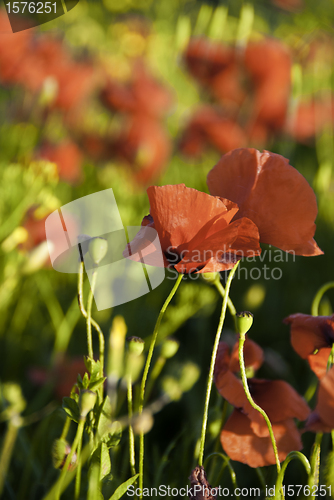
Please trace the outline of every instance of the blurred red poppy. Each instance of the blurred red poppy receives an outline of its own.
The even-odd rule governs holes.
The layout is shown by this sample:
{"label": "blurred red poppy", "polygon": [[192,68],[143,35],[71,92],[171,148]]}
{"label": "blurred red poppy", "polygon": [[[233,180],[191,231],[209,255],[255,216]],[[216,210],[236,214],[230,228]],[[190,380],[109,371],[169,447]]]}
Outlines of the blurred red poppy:
{"label": "blurred red poppy", "polygon": [[186,127],[180,140],[179,148],[184,155],[191,157],[195,157],[199,156],[203,153],[207,146],[211,146],[223,153],[236,148],[241,147],[245,144],[247,139],[245,134],[239,125],[232,120],[223,116],[213,108],[208,106],[203,106],[194,113]]}
{"label": "blurred red poppy", "polygon": [[54,367],[50,370],[39,368],[30,368],[28,375],[30,380],[37,385],[41,386],[47,383],[54,385],[54,393],[56,398],[60,400],[65,396],[69,396],[72,388],[76,382],[79,373],[83,377],[86,371],[86,367],[82,357],[75,357],[71,358],[67,356],[61,356],[56,362]]}
{"label": "blurred red poppy", "polygon": [[224,155],[217,164],[209,173],[207,179],[209,190],[212,195],[225,197],[238,204],[239,210],[233,219],[235,220],[246,216],[255,223],[259,230],[261,242],[270,244],[290,253],[307,256],[319,255],[323,253],[319,248],[313,238],[316,228],[314,223],[317,213],[317,205],[314,192],[305,179],[297,170],[290,165],[288,160],[281,156],[267,151],[261,153],[254,149],[243,148],[232,151]]}
{"label": "blurred red poppy", "polygon": [[326,97],[318,97],[311,100],[302,100],[298,105],[295,113],[287,125],[287,130],[292,136],[296,140],[303,143],[306,143],[315,138],[317,134],[323,132],[326,127],[331,127],[334,121],[334,95],[330,95]]}
{"label": "blurred red poppy", "polygon": [[101,101],[108,107],[119,112],[146,115],[155,118],[162,118],[170,108],[173,101],[172,95],[169,89],[158,81],[150,74],[142,61],[137,61],[133,69],[131,80],[125,83],[110,79],[101,93]]}
{"label": "blurred red poppy", "polygon": [[137,115],[129,119],[126,125],[119,134],[113,141],[112,154],[117,158],[127,163],[133,172],[134,180],[141,184],[146,185],[161,174],[168,160],[171,147],[169,139],[166,133],[158,121],[150,118],[144,115]]}
{"label": "blurred red poppy", "polygon": [[23,61],[31,39],[31,32],[27,30],[13,34],[9,21],[7,13],[3,9],[0,13],[0,81],[5,84],[14,83],[16,82],[16,74],[20,67],[20,65]]}
{"label": "blurred red poppy", "polygon": [[241,104],[245,96],[245,94],[240,83],[240,71],[238,65],[237,54],[234,48],[226,47],[221,44],[202,37],[191,39],[183,57],[188,70],[191,74],[201,85],[212,93],[219,102],[232,109]]}
{"label": "blurred red poppy", "polygon": [[327,364],[331,348],[334,342],[334,316],[312,316],[298,313],[291,315],[284,319],[284,323],[290,325],[291,339],[291,343],[296,352],[304,359],[307,359],[311,368],[320,379],[327,373]]}
{"label": "blurred red poppy", "polygon": [[251,122],[263,124],[271,130],[276,131],[282,129],[285,123],[291,84],[291,58],[288,50],[280,41],[268,38],[260,42],[247,44],[244,61],[246,70],[253,84],[255,96],[255,99]]}
{"label": "blurred red poppy", "polygon": [[226,199],[211,196],[180,184],[181,185],[153,186],[149,187],[147,191],[150,203],[150,215],[144,218],[142,224],[143,230],[139,232],[131,244],[131,252],[135,253],[147,246],[147,239],[145,239],[145,227],[147,226],[155,228],[159,236],[161,246],[164,256],[164,267],[173,267],[180,273],[198,273],[219,271],[231,269],[241,257],[259,255],[261,251],[258,241],[258,230],[254,223],[246,218],[241,218],[231,224],[231,220],[238,210],[238,206]]}
{"label": "blurred red poppy", "polygon": [[[250,405],[245,394],[241,380],[234,374],[239,370],[238,355],[238,343],[235,344],[231,354],[227,344],[220,342],[216,360],[214,379],[219,392],[235,409],[227,421],[221,433],[221,443],[226,453],[233,459],[247,464],[252,467],[259,467],[274,464],[275,460],[267,426],[261,414]],[[292,419],[305,420],[310,412],[306,403],[290,385],[284,381],[278,380],[273,381],[250,378],[248,384],[253,399],[266,413],[272,423],[280,460],[284,460],[287,454],[293,450],[298,450],[302,448],[299,432]],[[261,366],[263,359],[262,348],[247,338],[244,347],[244,356],[246,369],[256,369]]]}
{"label": "blurred red poppy", "polygon": [[77,145],[68,140],[56,145],[46,144],[42,146],[38,154],[39,157],[48,160],[57,164],[58,171],[60,179],[73,184],[81,180],[82,173],[81,170],[82,161],[83,161],[82,155]]}

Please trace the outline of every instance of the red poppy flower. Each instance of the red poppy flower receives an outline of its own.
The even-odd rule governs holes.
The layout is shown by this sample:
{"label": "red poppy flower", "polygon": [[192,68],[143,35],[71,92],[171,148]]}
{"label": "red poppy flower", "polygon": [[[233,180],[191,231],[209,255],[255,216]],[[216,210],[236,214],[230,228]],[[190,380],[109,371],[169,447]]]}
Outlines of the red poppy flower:
{"label": "red poppy flower", "polygon": [[179,273],[210,272],[226,270],[232,268],[237,260],[244,256],[259,255],[261,251],[258,241],[258,232],[256,226],[248,218],[243,218],[231,223],[231,220],[238,210],[237,205],[226,199],[211,196],[182,185],[150,186],[147,191],[150,203],[150,215],[144,218],[142,224],[143,228],[131,244],[131,250],[133,254],[146,247],[148,243],[145,234],[145,226],[153,227],[157,231],[164,256],[165,267],[174,266]]}
{"label": "red poppy flower", "polygon": [[319,248],[313,238],[315,231],[314,221],[317,214],[317,207],[315,194],[303,176],[294,168],[290,165],[288,160],[281,156],[267,151],[261,153],[257,150],[244,148],[232,151],[224,155],[217,164],[209,173],[207,179],[209,190],[212,195],[225,197],[238,204],[239,210],[235,216],[234,221],[246,216],[256,224],[259,230],[261,242],[270,244],[288,252],[306,256],[319,255],[323,253]]}
{"label": "red poppy flower", "polygon": [[331,348],[334,342],[334,315],[330,316],[313,316],[302,314],[295,314],[285,318],[284,323],[290,324],[291,339],[291,343],[296,352],[304,359],[307,359],[311,368],[320,379],[326,374],[327,368],[327,364]]}
{"label": "red poppy flower", "polygon": [[27,30],[21,31],[23,32],[13,34],[8,17],[6,12],[2,10],[0,13],[0,80],[4,83],[13,83],[17,82],[17,74],[20,68],[20,65],[24,60],[31,38],[31,32]]}
{"label": "red poppy flower", "polygon": [[306,423],[305,430],[310,430],[316,432],[331,432],[334,428],[334,366],[332,366],[330,370],[323,376],[319,382],[319,385],[317,397],[317,403],[315,409],[311,414]]}
{"label": "red poppy flower", "polygon": [[334,96],[332,95],[325,97],[319,97],[315,99],[300,102],[293,117],[287,125],[287,130],[292,136],[296,140],[303,143],[306,143],[315,138],[315,136],[323,131],[327,127],[331,126],[334,120]]}
{"label": "red poppy flower", "polygon": [[223,153],[236,148],[240,147],[246,143],[246,136],[241,128],[235,121],[220,115],[220,113],[213,108],[208,106],[203,106],[197,110],[191,118],[182,136],[179,147],[182,153],[190,157],[199,156],[207,146],[211,146]]}
{"label": "red poppy flower", "polygon": [[69,141],[65,141],[58,145],[45,144],[41,149],[38,157],[46,159],[57,164],[60,179],[61,179],[70,183],[77,183],[81,178],[81,166],[83,158],[79,149],[75,143]]}
{"label": "red poppy flower", "polygon": [[[221,443],[226,453],[233,459],[247,464],[253,468],[276,463],[266,423],[261,414],[250,405],[245,394],[241,380],[234,374],[239,370],[238,355],[238,342],[234,347],[230,355],[227,344],[220,342],[217,355],[215,369],[215,384],[220,393],[235,409],[225,424],[221,434]],[[284,460],[287,454],[292,450],[301,449],[302,446],[298,430],[294,423],[293,418],[305,420],[310,412],[306,403],[286,381],[276,380],[272,381],[249,378],[248,383],[253,400],[265,411],[272,423],[280,460]],[[263,359],[262,349],[255,343],[247,339],[244,346],[244,356],[246,368],[256,369],[261,366]]]}

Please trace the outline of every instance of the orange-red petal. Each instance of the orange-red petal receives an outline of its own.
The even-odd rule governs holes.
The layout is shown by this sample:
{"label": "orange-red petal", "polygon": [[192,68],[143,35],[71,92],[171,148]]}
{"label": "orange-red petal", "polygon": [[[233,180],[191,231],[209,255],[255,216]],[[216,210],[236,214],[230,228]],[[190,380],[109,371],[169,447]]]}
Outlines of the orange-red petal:
{"label": "orange-red petal", "polygon": [[[260,467],[275,464],[275,458],[270,437],[259,437],[255,435],[252,429],[250,420],[240,410],[234,410],[222,430],[220,438],[222,446],[225,451],[231,459],[244,463],[252,467]],[[302,445],[299,433],[292,419],[290,419],[273,424],[273,431],[276,439],[278,454],[280,461],[284,460],[289,452],[302,449]]]}
{"label": "orange-red petal", "polygon": [[291,343],[296,352],[304,359],[313,354],[315,350],[324,348],[325,347],[331,347],[334,342],[334,316],[314,316],[297,313],[289,316],[284,320],[285,323],[291,325]]}
{"label": "orange-red petal", "polygon": [[303,176],[295,169],[289,163],[283,156],[266,151],[262,153],[254,149],[241,148],[230,152],[223,156],[214,168],[209,172],[207,182],[211,195],[227,197],[239,205],[239,211],[235,218],[247,217],[252,220],[259,229],[261,242],[270,244],[288,252],[308,256],[318,255],[322,253],[313,238],[315,231],[314,221],[317,214],[317,208],[316,199],[313,191]]}

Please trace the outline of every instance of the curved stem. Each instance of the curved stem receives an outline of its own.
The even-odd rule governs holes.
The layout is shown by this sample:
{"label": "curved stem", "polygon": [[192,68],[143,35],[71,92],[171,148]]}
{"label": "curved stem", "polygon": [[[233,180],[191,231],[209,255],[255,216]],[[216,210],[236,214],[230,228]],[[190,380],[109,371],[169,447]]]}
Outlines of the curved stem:
{"label": "curved stem", "polygon": [[231,270],[228,277],[226,285],[225,291],[220,318],[217,330],[212,353],[209,373],[207,387],[204,409],[200,442],[199,457],[198,462],[199,466],[203,465],[204,448],[205,444],[205,438],[207,425],[209,404],[212,385],[213,383],[214,368],[215,364],[218,347],[221,334],[226,314],[227,305],[230,287],[234,275],[239,263],[239,260]]}
{"label": "curved stem", "polygon": [[311,469],[310,463],[309,462],[305,455],[297,451],[291,451],[287,456],[278,475],[275,487],[275,497],[279,498],[277,493],[281,490],[283,482],[285,471],[290,461],[294,459],[298,459],[303,465],[304,466],[307,473],[308,474],[310,473]]}
{"label": "curved stem", "polygon": [[278,454],[276,442],[271,423],[267,415],[263,409],[254,402],[250,393],[248,386],[245,367],[243,353],[243,349],[244,343],[246,339],[246,335],[240,333],[239,342],[239,358],[240,370],[242,382],[247,399],[253,408],[257,410],[264,418],[266,422],[269,432],[270,437],[272,444],[275,457],[277,472],[279,474],[281,469]]}
{"label": "curved stem", "polygon": [[329,289],[334,288],[334,282],[329,282],[321,287],[316,294],[313,300],[311,308],[311,314],[314,316],[318,316],[319,312],[319,307],[321,300],[323,296]]}
{"label": "curved stem", "polygon": [[310,470],[308,473],[308,485],[311,487],[315,486],[313,485],[318,485],[319,479],[320,456],[321,447],[321,443],[323,435],[322,433],[317,433],[315,439],[315,440],[312,451],[311,458],[311,465]]}
{"label": "curved stem", "polygon": [[[229,470],[232,483],[234,488],[234,492],[237,490],[238,486],[235,472],[230,462],[230,458],[225,455],[222,453],[214,452],[207,456],[205,463],[207,467],[208,462],[211,457],[221,457],[224,461]],[[239,495],[236,495],[236,493],[235,493],[235,497],[239,500]]]}
{"label": "curved stem", "polygon": [[[148,354],[145,365],[140,390],[139,415],[142,413],[144,404],[146,382],[154,349],[159,328],[162,318],[181,281],[184,276],[180,273],[175,284],[167,298],[159,314],[152,336]],[[139,461],[139,487],[141,491],[140,499],[142,498],[143,484],[143,473],[144,451],[144,435],[141,431],[140,436]]]}
{"label": "curved stem", "polygon": [[90,291],[88,296],[87,307],[87,315],[86,319],[87,329],[87,339],[88,355],[92,360],[93,358],[92,334],[91,332],[91,312],[92,308],[93,296],[95,288],[96,280],[96,272],[95,268],[92,274],[92,279]]}

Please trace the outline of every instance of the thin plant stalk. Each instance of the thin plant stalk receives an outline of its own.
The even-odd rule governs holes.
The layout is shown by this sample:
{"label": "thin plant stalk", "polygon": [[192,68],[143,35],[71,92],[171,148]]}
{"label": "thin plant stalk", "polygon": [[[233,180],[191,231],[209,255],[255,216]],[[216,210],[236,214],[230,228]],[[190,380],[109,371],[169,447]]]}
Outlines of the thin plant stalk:
{"label": "thin plant stalk", "polygon": [[5,479],[10,462],[14,448],[18,432],[22,424],[22,418],[18,415],[14,415],[9,421],[7,431],[4,440],[1,454],[0,459],[0,496],[1,496],[5,482]]}
{"label": "thin plant stalk", "polygon": [[[148,354],[145,365],[143,375],[141,382],[140,392],[139,415],[141,415],[143,411],[144,402],[145,396],[145,391],[146,383],[151,362],[156,341],[161,321],[167,308],[169,304],[176,292],[182,280],[183,276],[184,275],[180,274],[179,275],[176,282],[162,307],[159,314],[152,336]],[[140,431],[139,448],[139,487],[141,491],[140,498],[142,498],[143,484],[143,475],[144,453],[144,433]]]}
{"label": "thin plant stalk", "polygon": [[243,350],[244,345],[246,338],[246,333],[240,333],[239,342],[239,358],[240,370],[242,382],[247,399],[253,408],[259,412],[264,418],[266,422],[268,428],[271,441],[275,457],[277,472],[279,475],[281,468],[277,448],[276,442],[271,423],[269,418],[263,409],[254,402],[250,393],[248,385],[244,361]]}
{"label": "thin plant stalk", "polygon": [[81,438],[78,443],[77,452],[77,466],[75,484],[75,500],[78,500],[80,496],[81,479],[82,463],[81,450],[82,452],[82,438]]}
{"label": "thin plant stalk", "polygon": [[61,473],[55,486],[56,486],[55,500],[59,500],[62,490],[62,484],[72,460],[80,441],[82,441],[83,431],[84,429],[85,419],[80,419],[77,429],[76,435],[73,443],[71,447],[71,450],[67,457],[64,465],[62,469]]}
{"label": "thin plant stalk", "polygon": [[314,317],[319,315],[319,308],[321,300],[323,296],[329,289],[334,288],[334,282],[329,282],[321,287],[316,294],[313,300],[311,308],[311,313]]}
{"label": "thin plant stalk", "polygon": [[130,373],[127,378],[127,391],[128,407],[129,429],[129,458],[132,477],[136,474],[135,463],[135,449],[134,434],[133,429],[131,423],[133,414],[133,410],[132,406],[133,402],[132,393],[132,378]]}
{"label": "thin plant stalk", "polygon": [[91,285],[88,297],[87,306],[87,315],[86,319],[87,329],[87,339],[88,355],[92,360],[93,358],[92,334],[91,327],[91,313],[93,300],[93,296],[95,288],[96,282],[97,273],[95,268],[92,274],[92,278]]}
{"label": "thin plant stalk", "polygon": [[225,289],[225,293],[222,306],[221,314],[215,339],[212,353],[209,373],[207,387],[204,409],[200,442],[198,465],[201,466],[203,465],[203,461],[205,441],[206,430],[207,426],[209,405],[210,397],[213,381],[214,369],[218,347],[223,326],[225,319],[228,300],[229,292],[233,277],[239,264],[239,260],[231,270],[228,277]]}

